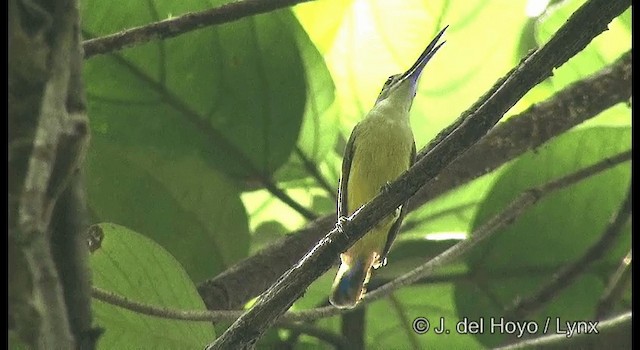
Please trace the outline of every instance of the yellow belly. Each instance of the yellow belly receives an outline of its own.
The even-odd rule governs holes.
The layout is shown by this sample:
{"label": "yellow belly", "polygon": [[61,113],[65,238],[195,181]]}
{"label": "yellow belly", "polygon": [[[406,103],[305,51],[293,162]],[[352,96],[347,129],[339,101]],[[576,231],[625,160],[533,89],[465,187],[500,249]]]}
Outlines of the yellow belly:
{"label": "yellow belly", "polygon": [[[375,197],[387,183],[393,182],[398,176],[408,169],[413,146],[413,136],[409,124],[405,122],[390,121],[373,119],[366,119],[357,126],[358,136],[354,142],[354,149],[347,187],[347,208],[349,215]],[[391,215],[384,219],[346,252],[343,255],[343,259],[374,259],[374,263],[381,255],[386,243],[389,230],[395,220],[395,216]]]}

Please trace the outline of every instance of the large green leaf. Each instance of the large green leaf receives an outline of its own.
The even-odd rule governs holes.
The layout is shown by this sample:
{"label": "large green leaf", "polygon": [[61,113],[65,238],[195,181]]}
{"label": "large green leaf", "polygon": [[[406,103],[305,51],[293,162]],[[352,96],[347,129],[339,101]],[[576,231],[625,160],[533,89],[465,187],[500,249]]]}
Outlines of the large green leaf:
{"label": "large green leaf", "polygon": [[150,237],[167,249],[181,262],[194,281],[198,282],[215,275],[248,254],[249,236],[246,213],[239,197],[239,192],[228,179],[206,165],[199,156],[185,156],[174,159],[166,159],[162,153],[154,149],[120,146],[116,143],[110,143],[98,138],[93,140],[92,149],[87,158],[88,193],[90,200],[90,208],[96,218],[102,221],[113,221],[131,228]]}
{"label": "large green leaf", "polygon": [[[291,30],[295,37],[302,56],[305,69],[307,84],[307,94],[304,117],[299,139],[296,148],[287,161],[275,174],[281,188],[286,190],[288,195],[298,202],[302,203],[318,214],[326,213],[325,207],[317,206],[316,198],[323,203],[328,199],[326,191],[320,188],[317,180],[311,177],[307,164],[312,164],[331,186],[337,188],[337,182],[336,177],[326,171],[327,164],[335,160],[335,155],[332,151],[339,131],[338,124],[338,108],[335,98],[335,87],[331,76],[318,49],[313,44],[304,30],[294,18],[295,25],[291,25]],[[289,207],[273,197],[267,190],[259,190],[254,193],[248,194],[243,197],[250,213],[251,227],[255,228],[266,222],[270,222],[275,218],[291,229],[297,228],[307,220]]]}
{"label": "large green leaf", "polygon": [[[419,349],[423,348],[434,349],[477,349],[479,345],[472,335],[457,334],[455,326],[458,322],[451,284],[430,284],[428,285],[407,287],[395,293],[392,298],[372,305],[368,310],[367,319],[369,326],[369,332],[367,332],[367,342],[371,348],[392,349]],[[413,327],[421,327],[420,320],[425,318],[430,323],[430,327],[426,333],[416,332]],[[441,334],[435,333],[435,328],[439,328],[441,321],[446,331]],[[384,320],[384,322],[377,322],[373,320]]]}
{"label": "large green leaf", "polygon": [[[149,239],[122,226],[108,223],[104,223],[91,227],[92,236],[102,238],[94,242],[90,260],[94,286],[126,297],[131,300],[159,307],[186,310],[207,310],[193,283],[177,261],[164,249]],[[213,326],[207,322],[180,321],[144,315],[94,299],[92,305],[95,323],[105,330],[98,343],[100,349],[174,349],[201,348],[215,338]]]}
{"label": "large green leaf", "polygon": [[295,18],[292,18],[291,30],[295,37],[304,63],[307,85],[307,93],[304,117],[297,150],[293,152],[289,160],[282,169],[278,171],[277,178],[281,181],[289,181],[285,185],[289,187],[300,185],[290,180],[308,177],[308,173],[305,169],[301,157],[304,157],[313,163],[320,165],[324,160],[327,153],[332,150],[338,133],[338,108],[335,98],[335,86],[322,56],[318,50],[313,44],[304,30]]}
{"label": "large green leaf", "polygon": [[[472,282],[466,281],[457,284],[456,294],[459,316],[480,317],[499,316],[516,298],[527,296],[538,289],[561,266],[577,259],[601,236],[611,216],[619,207],[627,191],[630,179],[630,166],[627,162],[556,193],[544,197],[511,225],[479,245],[467,256],[466,261],[475,278]],[[563,176],[620,152],[630,149],[631,128],[615,128],[597,127],[566,133],[538,150],[523,156],[502,173],[478,210],[472,226],[477,228],[498,212],[524,190]],[[595,312],[595,307],[604,287],[605,277],[613,271],[630,247],[630,231],[628,226],[615,246],[597,266],[592,267],[548,305],[529,319],[541,322],[548,316],[559,317],[569,320],[591,319]],[[486,345],[496,345],[506,339],[504,334],[486,334],[477,336]],[[496,274],[515,276],[510,280],[494,284],[486,280],[487,276]]]}
{"label": "large green leaf", "polygon": [[[96,138],[123,145],[154,149],[172,158],[195,153],[211,166],[225,173],[248,179],[268,176],[286,161],[297,141],[304,111],[306,88],[304,69],[292,29],[296,21],[286,10],[191,32],[169,40],[157,41],[108,55],[92,57],[85,65],[90,114]],[[132,26],[208,7],[208,2],[199,0],[185,1],[156,0],[144,2],[118,1],[88,1],[84,6],[84,32],[94,36],[115,32]]]}

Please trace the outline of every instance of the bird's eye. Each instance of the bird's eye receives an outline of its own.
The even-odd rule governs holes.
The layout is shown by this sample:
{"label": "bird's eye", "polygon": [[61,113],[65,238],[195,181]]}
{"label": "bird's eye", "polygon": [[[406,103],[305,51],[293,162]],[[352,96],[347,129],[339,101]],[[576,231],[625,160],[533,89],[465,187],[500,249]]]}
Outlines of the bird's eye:
{"label": "bird's eye", "polygon": [[384,85],[387,86],[392,83],[395,77],[396,76],[390,76],[386,81]]}
{"label": "bird's eye", "polygon": [[381,101],[382,100],[388,96],[390,87],[397,79],[400,75],[399,74],[397,75],[393,75],[388,78],[385,82],[379,95],[377,101]]}
{"label": "bird's eye", "polygon": [[386,87],[390,85],[395,82],[400,75],[398,74],[394,75],[391,75],[386,81],[384,85],[384,87]]}

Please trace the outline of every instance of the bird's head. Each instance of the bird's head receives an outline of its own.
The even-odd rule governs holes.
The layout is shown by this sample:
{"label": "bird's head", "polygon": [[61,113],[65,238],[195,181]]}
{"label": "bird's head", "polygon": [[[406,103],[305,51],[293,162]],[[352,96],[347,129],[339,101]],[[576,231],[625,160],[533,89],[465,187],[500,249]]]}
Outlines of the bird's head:
{"label": "bird's head", "polygon": [[416,61],[407,71],[401,74],[396,74],[389,77],[385,83],[376,101],[377,104],[385,100],[392,99],[394,104],[398,103],[407,104],[409,108],[416,93],[418,81],[425,66],[438,50],[444,43],[437,44],[438,41],[448,27],[446,25],[429,44]]}

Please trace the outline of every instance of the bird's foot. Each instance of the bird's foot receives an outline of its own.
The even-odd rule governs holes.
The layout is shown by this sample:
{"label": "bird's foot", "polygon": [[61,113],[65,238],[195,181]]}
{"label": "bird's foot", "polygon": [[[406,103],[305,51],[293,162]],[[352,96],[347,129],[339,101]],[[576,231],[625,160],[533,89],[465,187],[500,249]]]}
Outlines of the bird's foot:
{"label": "bird's foot", "polygon": [[387,181],[382,187],[381,185],[380,192],[385,193],[389,192],[391,188],[391,183]]}
{"label": "bird's foot", "polygon": [[378,259],[377,262],[376,260],[372,266],[374,269],[378,269],[378,268],[386,266],[387,262],[387,258],[385,257],[381,258],[383,259]]}
{"label": "bird's foot", "polygon": [[343,227],[346,223],[350,221],[350,218],[345,216],[339,216],[336,223],[336,228],[340,234],[346,234],[343,228]]}

